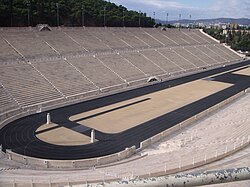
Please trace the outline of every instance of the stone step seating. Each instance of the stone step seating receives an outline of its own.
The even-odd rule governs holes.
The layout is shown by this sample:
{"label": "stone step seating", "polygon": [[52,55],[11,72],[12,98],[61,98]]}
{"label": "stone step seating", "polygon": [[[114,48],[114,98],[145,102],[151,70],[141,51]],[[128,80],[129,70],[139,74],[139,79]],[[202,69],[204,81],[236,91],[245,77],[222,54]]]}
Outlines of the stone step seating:
{"label": "stone step seating", "polygon": [[[198,36],[197,36],[196,32],[197,34],[197,30],[191,30],[184,33],[186,34],[186,35],[190,37],[195,41],[196,41],[197,44],[209,44],[209,42],[204,40]],[[199,30],[198,32],[200,32]]]}
{"label": "stone step seating", "polygon": [[194,31],[196,34],[197,35],[203,40],[207,43],[212,44],[217,44],[217,42],[211,38],[205,35],[199,30],[196,30]]}
{"label": "stone step seating", "polygon": [[49,61],[38,63],[33,63],[34,66],[47,78],[51,81],[54,86],[62,92],[65,96],[69,96],[87,92],[92,90],[96,90],[97,88],[90,82],[79,72],[76,71],[76,69],[66,62],[62,60],[58,61]]}
{"label": "stone step seating", "polygon": [[50,101],[51,100],[57,99],[62,97],[42,76],[29,65],[26,65],[22,64],[24,65],[10,66],[9,67],[5,66],[4,68],[0,67],[0,79],[2,83],[11,95],[16,99],[20,106],[27,106],[36,104]]}
{"label": "stone step seating", "polygon": [[86,49],[90,52],[94,52],[105,51],[109,50],[107,46],[102,42],[96,38],[87,31],[87,29],[82,29],[74,30],[64,29],[63,31],[65,32],[71,37],[79,43],[80,45],[81,46]]}
{"label": "stone step seating", "polygon": [[114,70],[124,79],[129,82],[141,79],[146,78],[145,74],[138,69],[130,63],[124,59],[121,55],[115,54],[112,54],[108,55],[98,55],[98,58],[102,61],[109,67]]}
{"label": "stone step seating", "polygon": [[232,51],[221,44],[220,45],[216,45],[216,47],[217,47],[223,51],[227,54],[233,59],[231,60],[237,60],[241,59],[241,57]]}
{"label": "stone step seating", "polygon": [[35,34],[35,32],[29,32],[25,33],[18,34],[12,33],[5,33],[3,34],[4,38],[14,46],[24,57],[28,59],[43,58],[44,56],[48,57],[53,56],[57,55],[56,54],[42,39]]}
{"label": "stone step seating", "polygon": [[186,51],[187,50],[198,57],[200,59],[207,63],[207,64],[212,65],[213,65],[218,63],[207,54],[206,53],[201,51],[198,46],[185,46]]}
{"label": "stone step seating", "polygon": [[218,63],[223,63],[227,61],[227,60],[221,57],[221,55],[217,54],[215,51],[210,49],[205,46],[197,46],[197,48],[198,48],[205,53],[211,58],[213,59]]}
{"label": "stone step seating", "polygon": [[198,58],[198,57],[193,54],[189,52],[184,48],[173,48],[172,50],[176,52],[177,53],[182,56],[190,62],[197,66],[198,67],[203,67],[208,65],[203,61]]}
{"label": "stone step seating", "polygon": [[4,113],[4,112],[19,108],[18,104],[7,94],[2,85],[0,85],[0,113]]}
{"label": "stone step seating", "polygon": [[175,46],[179,45],[172,40],[171,39],[171,38],[165,36],[162,32],[166,32],[167,31],[162,31],[158,29],[145,29],[145,33],[146,32],[161,42],[165,44],[165,46]]}
{"label": "stone step seating", "polygon": [[125,82],[120,78],[116,75],[116,74],[106,67],[97,59],[92,56],[84,56],[80,58],[76,58],[68,59],[68,61],[74,65],[77,68],[87,77],[93,82],[100,88],[103,88],[120,84],[122,84]]}
{"label": "stone step seating", "polygon": [[131,47],[124,42],[120,40],[116,36],[112,34],[108,28],[105,29],[101,28],[88,28],[87,31],[91,33],[94,36],[102,40],[102,42],[106,44],[108,46],[113,49],[122,50],[127,48],[131,49]]}
{"label": "stone step seating", "polygon": [[176,31],[170,31],[173,32],[177,35],[177,37],[181,38],[185,41],[186,41],[188,45],[195,45],[200,44],[199,40],[197,41],[192,38],[192,35],[189,35],[185,34],[191,32],[187,30],[189,29],[183,29],[179,31],[174,30]]}
{"label": "stone step seating", "polygon": [[162,54],[155,50],[147,50],[140,52],[143,54],[147,57],[153,61],[166,71],[166,72],[171,73],[183,71],[183,69],[182,69],[175,64],[169,60],[168,61],[167,55],[165,58],[164,54]]}
{"label": "stone step seating", "polygon": [[212,51],[214,52],[212,53],[214,53],[221,57],[221,59],[225,60],[223,61],[228,61],[228,62],[232,61],[232,58],[223,52],[219,49],[214,46],[210,45],[206,45],[206,49],[207,48]]}
{"label": "stone step seating", "polygon": [[157,40],[155,39],[146,32],[149,29],[141,29],[127,28],[127,30],[137,37],[148,45],[150,46],[148,47],[154,47],[165,46]]}
{"label": "stone step seating", "polygon": [[137,67],[141,70],[146,74],[152,76],[165,74],[165,72],[151,61],[146,58],[141,54],[137,52],[132,52],[128,53],[124,53],[120,55],[122,56]]}
{"label": "stone step seating", "polygon": [[136,38],[134,34],[130,32],[127,28],[123,29],[124,28],[110,28],[111,32],[114,34],[122,40],[129,44],[132,48],[138,49],[143,48],[148,48],[149,46],[147,45],[137,38]]}
{"label": "stone step seating", "polygon": [[165,31],[159,31],[164,35],[166,35],[164,36],[170,38],[174,41],[179,45],[187,45],[189,44],[175,33],[178,33],[179,31],[178,29],[174,29],[172,32],[172,29],[169,29]]}
{"label": "stone step seating", "polygon": [[2,64],[4,62],[19,61],[21,58],[21,56],[10,46],[1,38],[0,39],[0,63]]}
{"label": "stone step seating", "polygon": [[80,46],[76,43],[64,33],[60,31],[54,30],[51,32],[44,32],[46,33],[40,32],[39,34],[40,38],[44,40],[61,54],[66,56],[71,54],[75,55],[76,54],[80,54],[84,52],[85,50]]}
{"label": "stone step seating", "polygon": [[169,61],[170,59],[173,63],[177,64],[177,65],[185,70],[189,70],[191,69],[198,68],[196,67],[192,64],[183,58],[178,55],[170,49],[159,49],[159,51],[169,58]]}

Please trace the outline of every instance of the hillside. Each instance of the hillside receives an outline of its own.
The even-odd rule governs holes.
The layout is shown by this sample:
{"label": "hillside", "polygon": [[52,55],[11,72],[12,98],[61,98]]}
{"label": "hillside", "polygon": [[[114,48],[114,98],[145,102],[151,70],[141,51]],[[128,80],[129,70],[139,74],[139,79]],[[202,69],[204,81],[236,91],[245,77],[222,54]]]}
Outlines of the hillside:
{"label": "hillside", "polygon": [[0,0],[0,27],[13,26],[28,26],[28,22],[31,23],[29,25],[34,26],[40,23],[45,23],[51,26],[57,26],[57,4],[58,2],[59,22],[60,25],[69,26],[80,26],[84,23],[85,26],[104,26],[104,11],[105,13],[105,26],[123,26],[123,17],[124,19],[124,26],[139,26],[139,18],[140,20],[140,25],[144,27],[151,27],[154,25],[154,21],[151,17],[147,17],[145,13],[139,13],[135,11],[130,11],[126,8],[122,6],[117,6],[116,4],[102,0],[55,0]]}

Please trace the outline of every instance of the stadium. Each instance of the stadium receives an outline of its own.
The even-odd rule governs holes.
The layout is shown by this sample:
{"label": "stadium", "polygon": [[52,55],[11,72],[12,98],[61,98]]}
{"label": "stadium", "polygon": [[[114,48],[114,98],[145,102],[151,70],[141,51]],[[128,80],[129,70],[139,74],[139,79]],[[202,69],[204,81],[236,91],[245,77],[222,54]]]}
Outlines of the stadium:
{"label": "stadium", "polygon": [[[249,106],[242,101],[249,97],[250,77],[249,60],[245,59],[227,46],[222,44],[199,29],[183,29],[91,27],[74,28],[68,27],[51,28],[46,25],[36,28],[0,28],[0,73],[0,109],[1,179],[0,186],[61,186],[80,185],[89,186],[93,183],[105,186],[111,185],[116,186],[122,185],[133,186],[130,182],[138,178],[147,180],[153,177],[160,177],[200,167],[228,157],[249,146]],[[160,142],[164,140],[171,141],[162,151]],[[236,119],[230,113],[234,109],[235,114],[240,113],[241,119]],[[143,184],[152,185],[149,180]],[[210,118],[216,116],[216,120]],[[141,180],[136,184],[140,185]]]}

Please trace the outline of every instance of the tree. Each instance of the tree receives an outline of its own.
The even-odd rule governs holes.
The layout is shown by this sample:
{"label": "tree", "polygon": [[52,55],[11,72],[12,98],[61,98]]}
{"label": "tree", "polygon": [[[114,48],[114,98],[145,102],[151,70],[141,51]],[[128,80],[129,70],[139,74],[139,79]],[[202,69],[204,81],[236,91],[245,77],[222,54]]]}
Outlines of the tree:
{"label": "tree", "polygon": [[[123,12],[125,15],[124,20],[126,26],[138,26],[138,19],[139,13],[135,11],[128,11],[125,7],[121,6],[117,6],[116,4],[102,0],[0,0],[0,26],[27,26],[27,22],[28,8],[30,8],[30,19],[31,25],[35,26],[40,23],[46,23],[52,26],[57,26],[57,11],[56,2],[59,6],[60,25],[71,26],[81,26],[82,18],[82,7],[84,7],[85,26],[103,26],[104,8],[106,6],[106,26],[123,26]],[[155,23],[151,17],[147,17],[146,14],[140,14],[143,26],[148,27],[152,27]],[[29,1],[30,7],[27,6]]]}

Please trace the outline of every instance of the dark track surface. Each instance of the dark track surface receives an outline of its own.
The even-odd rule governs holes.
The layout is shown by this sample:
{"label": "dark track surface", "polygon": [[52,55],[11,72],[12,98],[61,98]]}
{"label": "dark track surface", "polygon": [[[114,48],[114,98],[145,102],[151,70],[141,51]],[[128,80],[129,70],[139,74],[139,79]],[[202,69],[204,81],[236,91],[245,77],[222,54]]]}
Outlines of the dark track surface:
{"label": "dark track surface", "polygon": [[167,88],[171,85],[171,87],[226,71],[231,70],[231,72],[213,77],[213,81],[218,81],[231,83],[235,85],[207,97],[171,112],[120,133],[114,134],[108,134],[96,131],[96,137],[99,141],[93,144],[77,146],[62,146],[50,144],[39,140],[35,135],[35,131],[42,125],[46,123],[46,112],[29,116],[15,121],[9,124],[0,130],[0,144],[2,144],[4,149],[10,149],[14,152],[25,155],[39,158],[50,159],[62,159],[66,160],[73,159],[82,159],[102,156],[118,152],[134,145],[139,146],[140,142],[175,125],[228,98],[249,87],[250,87],[250,77],[242,75],[232,74],[234,68],[245,66],[250,64],[250,60],[233,65],[224,67],[169,81],[163,83],[145,87],[93,100],[70,106],[50,111],[52,117],[52,121],[62,126],[82,133],[89,136],[90,134],[90,128],[80,128],[81,126],[76,122],[72,122],[68,120],[70,116],[108,105],[126,100]]}

